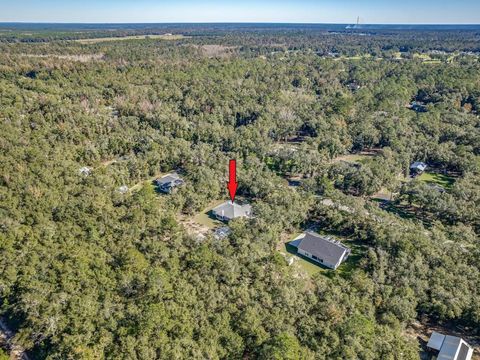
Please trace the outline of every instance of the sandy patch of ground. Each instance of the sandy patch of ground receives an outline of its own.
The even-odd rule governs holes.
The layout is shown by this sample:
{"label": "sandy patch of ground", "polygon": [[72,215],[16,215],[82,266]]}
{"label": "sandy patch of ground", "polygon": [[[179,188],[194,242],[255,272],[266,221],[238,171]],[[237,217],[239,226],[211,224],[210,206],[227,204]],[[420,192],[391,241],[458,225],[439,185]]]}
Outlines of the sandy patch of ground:
{"label": "sandy patch of ground", "polygon": [[159,39],[162,40],[178,40],[186,37],[183,35],[164,34],[162,35],[138,35],[134,36],[114,37],[93,38],[87,39],[79,39],[74,41],[84,44],[92,44],[102,42],[118,41],[131,40]]}
{"label": "sandy patch of ground", "polygon": [[238,47],[232,46],[228,46],[212,44],[208,44],[204,45],[187,45],[199,50],[204,56],[209,57],[218,57],[225,58],[231,56],[237,48]]}
{"label": "sandy patch of ground", "polygon": [[69,55],[46,54],[21,54],[19,55],[23,57],[36,58],[52,58],[65,60],[83,62],[98,61],[103,59],[104,55],[103,53],[99,53],[97,54],[91,54]]}
{"label": "sandy patch of ground", "polygon": [[211,230],[208,226],[200,224],[190,217],[188,217],[184,215],[180,215],[178,219],[179,223],[183,225],[188,234],[195,237],[199,239],[203,239]]}

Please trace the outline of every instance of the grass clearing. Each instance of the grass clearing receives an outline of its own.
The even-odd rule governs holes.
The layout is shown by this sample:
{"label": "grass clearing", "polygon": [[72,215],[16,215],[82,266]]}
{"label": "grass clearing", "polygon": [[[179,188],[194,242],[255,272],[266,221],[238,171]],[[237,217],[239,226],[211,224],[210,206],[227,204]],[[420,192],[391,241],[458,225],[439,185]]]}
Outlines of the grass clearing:
{"label": "grass clearing", "polygon": [[413,58],[416,59],[420,59],[424,61],[431,60],[433,59],[429,56],[431,55],[426,54],[422,54],[418,53],[419,54],[413,54]]}
{"label": "grass clearing", "polygon": [[97,54],[83,54],[71,55],[49,54],[18,54],[22,57],[33,58],[58,59],[63,60],[83,62],[84,63],[92,61],[101,61],[104,57],[104,53],[99,53]]}
{"label": "grass clearing", "polygon": [[193,220],[197,223],[201,225],[203,225],[211,229],[224,225],[223,223],[218,220],[217,220],[210,215],[211,210],[226,201],[224,200],[217,200],[213,202],[207,208],[198,214],[194,216]]}
{"label": "grass clearing", "polygon": [[429,184],[442,186],[442,187],[446,189],[450,189],[453,185],[455,181],[456,180],[452,177],[447,175],[437,173],[425,172],[419,176],[418,179],[425,182]]}
{"label": "grass clearing", "polygon": [[415,212],[413,207],[406,204],[395,204],[391,202],[385,202],[384,200],[376,198],[374,198],[371,200],[380,204],[382,209],[388,212],[396,215],[404,219],[416,219],[417,217],[416,212]]}
{"label": "grass clearing", "polygon": [[166,174],[160,172],[149,178],[150,179],[143,180],[135,184],[131,187],[128,189],[132,192],[140,190],[142,187],[146,186],[150,186],[154,187],[154,185],[152,184],[154,180],[161,177]]}
{"label": "grass clearing", "polygon": [[356,61],[364,59],[372,59],[372,55],[367,53],[368,54],[355,55],[351,56],[347,56],[341,55],[341,56],[334,59],[334,61],[345,60],[351,60]]}
{"label": "grass clearing", "polygon": [[351,163],[361,163],[365,161],[370,158],[377,156],[380,152],[381,154],[381,150],[377,149],[373,149],[371,150],[367,150],[359,152],[360,153],[348,154],[339,156],[332,160],[332,162],[342,162],[340,161]]}
{"label": "grass clearing", "polygon": [[82,39],[78,39],[73,41],[85,44],[91,44],[103,42],[119,41],[132,40],[144,40],[148,39],[163,40],[178,40],[186,38],[184,35],[169,35],[165,34],[163,35],[137,35],[133,36],[115,37],[94,38]]}

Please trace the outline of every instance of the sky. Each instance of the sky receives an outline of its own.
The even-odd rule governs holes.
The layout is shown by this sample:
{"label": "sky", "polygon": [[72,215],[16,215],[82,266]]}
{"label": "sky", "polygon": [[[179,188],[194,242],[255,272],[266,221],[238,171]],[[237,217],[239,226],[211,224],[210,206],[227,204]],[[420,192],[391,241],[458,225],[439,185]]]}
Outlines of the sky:
{"label": "sky", "polygon": [[213,0],[202,1],[186,0],[69,0],[0,0],[0,22],[45,22],[108,23],[157,23],[180,22],[272,22],[295,23],[355,23],[358,15],[362,24],[480,24],[480,0],[316,0],[245,0],[241,1]]}

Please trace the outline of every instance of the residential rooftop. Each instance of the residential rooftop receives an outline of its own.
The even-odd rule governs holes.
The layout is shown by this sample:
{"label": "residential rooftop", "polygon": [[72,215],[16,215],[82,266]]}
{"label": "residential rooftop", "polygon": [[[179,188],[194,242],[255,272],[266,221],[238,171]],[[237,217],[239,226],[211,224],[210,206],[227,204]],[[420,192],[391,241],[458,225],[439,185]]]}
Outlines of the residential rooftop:
{"label": "residential rooftop", "polygon": [[235,218],[244,217],[250,217],[252,212],[251,205],[247,204],[240,204],[230,201],[221,204],[213,209],[212,210],[213,215],[219,219],[228,221]]}
{"label": "residential rooftop", "polygon": [[470,360],[473,354],[473,350],[462,338],[454,336],[446,335],[439,333],[434,331],[431,336],[427,344],[428,348],[438,351],[437,360]]}

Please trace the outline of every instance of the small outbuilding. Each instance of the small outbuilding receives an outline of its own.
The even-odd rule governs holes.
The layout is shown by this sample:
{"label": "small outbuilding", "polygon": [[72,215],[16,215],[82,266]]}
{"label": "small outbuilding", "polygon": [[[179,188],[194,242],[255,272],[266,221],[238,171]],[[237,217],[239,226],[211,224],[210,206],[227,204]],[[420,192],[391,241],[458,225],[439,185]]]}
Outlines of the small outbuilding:
{"label": "small outbuilding", "polygon": [[355,81],[353,81],[349,83],[348,82],[347,87],[348,87],[350,91],[354,92],[360,89],[362,87]]}
{"label": "small outbuilding", "polygon": [[228,226],[224,226],[222,227],[216,228],[213,233],[214,238],[218,240],[221,240],[226,238],[231,234],[231,230]]}
{"label": "small outbuilding", "polygon": [[244,205],[229,201],[228,201],[216,207],[212,210],[212,214],[219,220],[224,221],[229,221],[236,218],[245,217],[251,217],[252,213],[252,207],[248,204],[242,204]]}
{"label": "small outbuilding", "polygon": [[427,166],[424,162],[417,162],[419,161],[412,163],[410,167],[410,172],[412,176],[417,175],[422,173],[426,170]]}
{"label": "small outbuilding", "polygon": [[184,180],[175,172],[166,175],[154,181],[157,187],[160,192],[168,194],[173,192],[175,189],[184,184]]}
{"label": "small outbuilding", "polygon": [[414,111],[420,113],[428,112],[427,111],[427,107],[422,103],[417,101],[413,101],[410,105],[409,108]]}
{"label": "small outbuilding", "polygon": [[338,241],[325,237],[313,232],[306,232],[298,237],[289,244],[297,248],[297,253],[331,269],[335,270],[346,260],[351,252],[349,248],[343,245]]}
{"label": "small outbuilding", "polygon": [[91,174],[92,170],[91,168],[84,166],[86,167],[83,167],[79,169],[79,173],[84,176],[89,176]]}
{"label": "small outbuilding", "polygon": [[431,336],[427,344],[427,348],[436,355],[436,360],[471,360],[473,353],[473,348],[468,344],[461,338],[454,336],[444,335],[440,333],[434,331]]}

